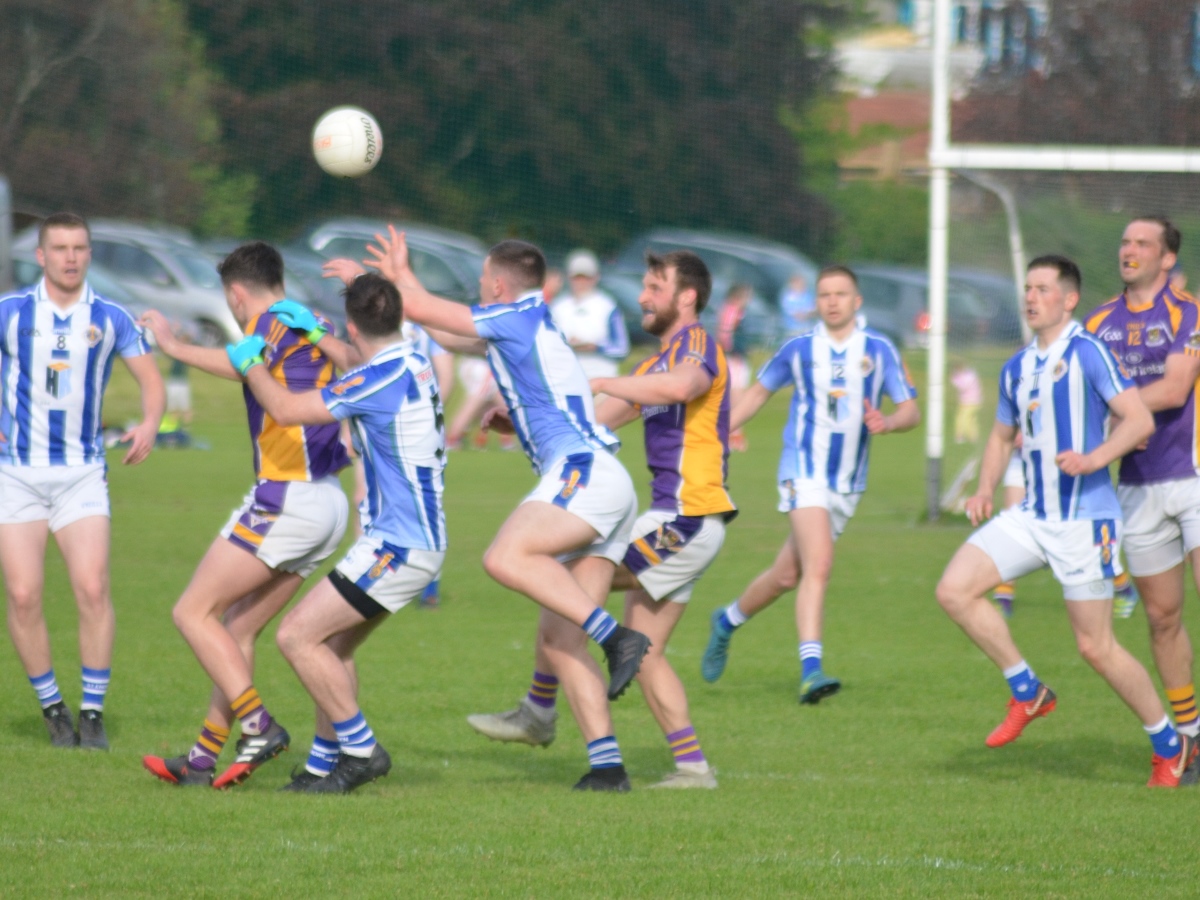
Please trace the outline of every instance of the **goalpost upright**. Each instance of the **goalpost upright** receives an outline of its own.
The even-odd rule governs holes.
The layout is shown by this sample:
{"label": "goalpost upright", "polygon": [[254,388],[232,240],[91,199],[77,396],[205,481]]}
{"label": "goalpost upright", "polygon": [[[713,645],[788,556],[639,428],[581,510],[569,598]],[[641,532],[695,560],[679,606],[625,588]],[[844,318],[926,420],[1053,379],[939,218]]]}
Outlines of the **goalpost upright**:
{"label": "goalpost upright", "polygon": [[952,171],[993,170],[1054,171],[1061,172],[1200,173],[1200,149],[1136,146],[952,144],[950,126],[950,60],[952,13],[951,0],[934,0],[933,19],[931,123],[929,150],[930,172],[928,250],[929,304],[930,325],[926,395],[926,499],[929,520],[939,518],[944,447],[947,318],[946,312],[949,260],[950,178]]}

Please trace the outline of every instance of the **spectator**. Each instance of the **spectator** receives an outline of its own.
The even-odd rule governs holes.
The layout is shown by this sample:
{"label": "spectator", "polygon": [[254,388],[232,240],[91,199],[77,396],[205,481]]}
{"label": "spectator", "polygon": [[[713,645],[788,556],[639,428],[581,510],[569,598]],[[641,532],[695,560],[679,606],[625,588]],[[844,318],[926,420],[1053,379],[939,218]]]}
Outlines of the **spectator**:
{"label": "spectator", "polygon": [[[736,283],[729,288],[718,312],[717,329],[717,341],[725,353],[728,363],[730,390],[730,407],[733,408],[750,384],[750,370],[748,356],[748,339],[743,326],[746,310],[752,294],[750,284]],[[743,452],[749,447],[743,431],[739,428],[730,434],[729,444],[730,450]]]}
{"label": "spectator", "polygon": [[810,330],[816,315],[815,295],[809,286],[805,275],[798,271],[792,275],[780,297],[781,308],[786,318],[784,327],[790,337]]}
{"label": "spectator", "polygon": [[568,292],[549,305],[555,323],[575,352],[588,378],[615,377],[618,373],[618,363],[629,354],[629,339],[620,308],[613,298],[598,288],[600,269],[596,256],[589,250],[576,250],[569,255],[567,262]]}

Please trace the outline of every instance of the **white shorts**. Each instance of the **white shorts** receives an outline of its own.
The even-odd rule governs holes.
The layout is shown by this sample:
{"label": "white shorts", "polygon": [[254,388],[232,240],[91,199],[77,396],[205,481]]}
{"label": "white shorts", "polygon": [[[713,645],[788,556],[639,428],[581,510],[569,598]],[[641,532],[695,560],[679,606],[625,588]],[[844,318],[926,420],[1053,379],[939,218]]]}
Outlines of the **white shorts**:
{"label": "white shorts", "polygon": [[241,507],[235,510],[220,535],[254,555],[270,568],[307,577],[337,548],[346,529],[348,518],[348,502],[336,476],[328,476],[316,482],[261,481],[248,492]]}
{"label": "white shorts", "polygon": [[623,559],[624,564],[637,579],[642,588],[656,601],[667,600],[678,603],[687,603],[696,583],[718,554],[725,538],[725,516],[717,514],[700,517],[683,516],[673,511],[652,509],[639,516],[633,528],[633,538]]}
{"label": "white shorts", "polygon": [[0,524],[18,524],[35,521],[47,521],[52,533],[76,521],[91,516],[110,517],[110,505],[107,487],[105,462],[76,466],[42,466],[0,465]]}
{"label": "white shorts", "polygon": [[170,379],[166,380],[166,413],[185,413],[191,410],[192,406],[190,384],[187,380]]}
{"label": "white shorts", "polygon": [[1119,559],[1120,520],[1080,520],[1052,522],[1037,519],[1031,512],[1013,507],[1003,511],[972,534],[968,542],[982,549],[994,562],[1003,582],[1012,581],[1048,565],[1063,588],[1065,600],[1111,599],[1113,595],[1112,579],[1122,572]]}
{"label": "white shorts", "polygon": [[1131,574],[1140,577],[1153,575],[1166,571],[1183,562],[1184,558],[1200,545],[1200,478],[1189,478],[1144,485],[1119,485],[1117,491],[1125,521],[1122,537],[1122,544]]}
{"label": "white shorts", "polygon": [[1002,480],[1002,486],[1005,488],[1016,488],[1025,489],[1025,482],[1023,465],[1020,453],[1014,452],[1011,456]]}
{"label": "white shorts", "polygon": [[809,479],[789,480],[779,483],[779,499],[778,511],[786,513],[796,509],[811,508],[823,508],[829,512],[833,537],[835,541],[844,530],[853,514],[862,495],[858,493],[843,494],[833,491],[824,483]]}
{"label": "white shorts", "polygon": [[521,502],[539,501],[549,503],[571,512],[598,532],[598,536],[589,546],[561,555],[560,562],[587,556],[601,556],[620,565],[627,550],[636,518],[637,498],[631,478],[621,463],[611,454],[603,450],[592,453],[573,454],[558,460],[550,466],[537,485]]}
{"label": "white shorts", "polygon": [[382,612],[395,613],[421,594],[427,585],[438,577],[445,557],[445,552],[400,548],[377,537],[364,535],[360,537],[330,575],[330,579],[345,599],[366,618],[370,619]]}

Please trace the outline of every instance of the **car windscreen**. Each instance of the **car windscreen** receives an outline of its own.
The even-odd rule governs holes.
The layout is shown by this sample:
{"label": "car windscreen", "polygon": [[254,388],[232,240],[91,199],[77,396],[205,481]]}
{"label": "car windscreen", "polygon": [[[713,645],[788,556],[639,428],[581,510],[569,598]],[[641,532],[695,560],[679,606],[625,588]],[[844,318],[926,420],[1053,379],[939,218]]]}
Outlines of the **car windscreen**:
{"label": "car windscreen", "polygon": [[187,251],[172,250],[171,254],[193,283],[202,288],[221,290],[221,281],[215,265],[212,259],[206,255]]}

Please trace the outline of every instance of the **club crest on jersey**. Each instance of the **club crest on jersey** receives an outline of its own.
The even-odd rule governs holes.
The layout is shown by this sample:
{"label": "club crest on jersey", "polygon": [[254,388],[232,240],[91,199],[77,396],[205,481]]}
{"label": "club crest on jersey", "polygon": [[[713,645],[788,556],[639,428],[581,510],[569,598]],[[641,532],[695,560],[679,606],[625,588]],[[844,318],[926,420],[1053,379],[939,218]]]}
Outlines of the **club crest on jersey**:
{"label": "club crest on jersey", "polygon": [[89,348],[94,348],[99,344],[103,336],[102,330],[96,324],[89,324],[86,334],[86,340]]}
{"label": "club crest on jersey", "polygon": [[863,376],[866,377],[871,375],[875,369],[875,364],[872,357],[864,355],[861,361],[861,371]]}
{"label": "club crest on jersey", "polygon": [[1200,331],[1196,331],[1190,335],[1187,341],[1187,347],[1193,349],[1200,349]]}
{"label": "club crest on jersey", "polygon": [[368,573],[368,577],[373,580],[379,579],[389,568],[391,563],[395,558],[395,553],[388,551],[376,551],[376,562]]}
{"label": "club crest on jersey", "polygon": [[682,535],[668,525],[664,525],[656,532],[656,542],[659,549],[668,550],[672,550],[682,543],[683,539]]}
{"label": "club crest on jersey", "polygon": [[364,376],[359,375],[340,382],[332,386],[330,390],[334,395],[341,396],[348,390],[359,385],[363,384],[365,380]]}
{"label": "club crest on jersey", "polygon": [[1166,329],[1160,326],[1151,326],[1146,330],[1145,341],[1146,346],[1151,347],[1155,347],[1163,345],[1166,341]]}
{"label": "club crest on jersey", "polygon": [[1061,359],[1057,362],[1053,372],[1053,381],[1057,382],[1063,378],[1067,373],[1069,369],[1069,364],[1065,359]]}
{"label": "club crest on jersey", "polygon": [[47,366],[45,388],[47,392],[56,399],[61,399],[67,396],[71,391],[70,374],[70,365],[63,362],[54,362]]}

